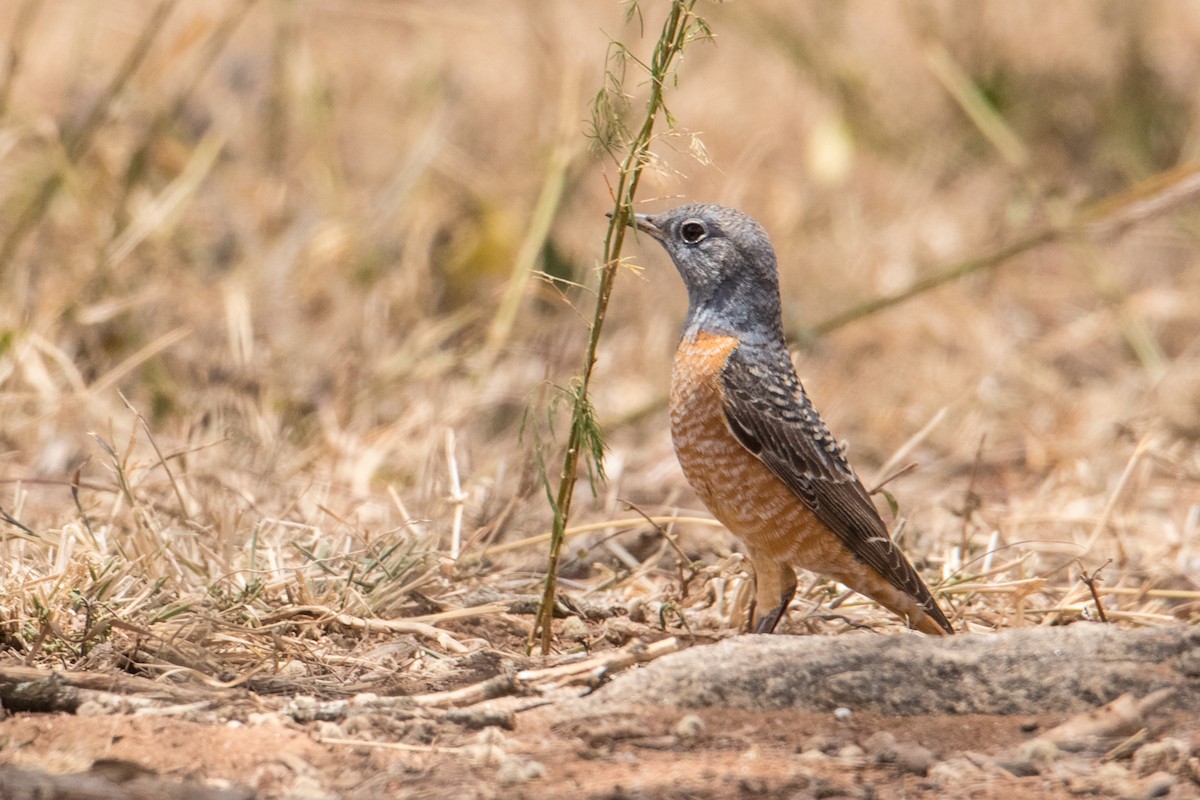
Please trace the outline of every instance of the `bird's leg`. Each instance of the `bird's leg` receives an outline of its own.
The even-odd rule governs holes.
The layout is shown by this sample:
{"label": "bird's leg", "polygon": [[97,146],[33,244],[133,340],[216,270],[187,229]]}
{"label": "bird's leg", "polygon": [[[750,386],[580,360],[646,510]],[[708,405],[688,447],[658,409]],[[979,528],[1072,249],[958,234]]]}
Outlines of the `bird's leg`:
{"label": "bird's leg", "polygon": [[773,632],[783,617],[796,591],[797,584],[796,575],[790,566],[773,558],[756,558],[752,553],[751,560],[755,570],[756,592],[754,605],[752,611],[752,629],[755,633],[768,634]]}

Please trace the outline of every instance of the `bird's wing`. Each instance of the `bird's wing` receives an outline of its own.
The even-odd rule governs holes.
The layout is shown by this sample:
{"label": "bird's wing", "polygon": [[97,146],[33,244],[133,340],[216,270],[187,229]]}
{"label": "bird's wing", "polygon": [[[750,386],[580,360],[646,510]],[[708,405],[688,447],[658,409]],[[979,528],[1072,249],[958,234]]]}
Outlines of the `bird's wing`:
{"label": "bird's wing", "polygon": [[725,419],[737,439],[795,493],[817,518],[860,559],[897,587],[918,600],[938,623],[949,630],[950,626],[918,574],[888,534],[887,529],[864,488],[846,460],[841,449],[806,396],[784,352],[779,355],[779,363],[757,363],[735,349],[722,372]]}

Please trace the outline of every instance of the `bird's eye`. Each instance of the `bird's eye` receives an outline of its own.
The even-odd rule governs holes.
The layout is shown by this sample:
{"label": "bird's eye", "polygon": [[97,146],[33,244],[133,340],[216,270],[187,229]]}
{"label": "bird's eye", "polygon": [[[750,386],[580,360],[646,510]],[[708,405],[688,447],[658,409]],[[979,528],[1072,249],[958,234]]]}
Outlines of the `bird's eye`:
{"label": "bird's eye", "polygon": [[696,244],[707,236],[707,228],[703,223],[696,220],[688,220],[682,224],[680,230],[682,238],[687,244]]}

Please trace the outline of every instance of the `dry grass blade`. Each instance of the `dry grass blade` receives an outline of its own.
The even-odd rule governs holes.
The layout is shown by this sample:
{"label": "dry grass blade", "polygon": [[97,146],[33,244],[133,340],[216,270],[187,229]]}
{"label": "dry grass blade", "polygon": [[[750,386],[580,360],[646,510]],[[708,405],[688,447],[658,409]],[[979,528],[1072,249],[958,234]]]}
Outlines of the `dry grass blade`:
{"label": "dry grass blade", "polygon": [[[583,534],[614,528],[633,528],[645,525],[693,524],[714,527],[723,527],[713,518],[701,517],[659,516],[655,517],[600,521],[572,527],[563,532],[564,539],[570,539]],[[554,533],[545,533],[489,547],[479,552],[466,554],[461,561],[468,563],[491,558],[528,547],[547,543],[552,540]]]}
{"label": "dry grass blade", "polygon": [[[93,103],[82,122],[63,132],[62,145],[67,162],[74,162],[86,152],[110,108],[149,53],[152,45],[178,0],[162,0],[148,18],[141,32],[107,87]],[[24,240],[45,213],[51,200],[62,184],[63,175],[57,171],[44,181],[28,203],[18,213],[12,227],[0,246],[0,274],[6,269]]]}
{"label": "dry grass blade", "polygon": [[154,202],[145,206],[133,221],[111,244],[105,256],[106,267],[111,268],[126,257],[149,236],[169,234],[172,228],[170,219],[177,216],[190,198],[194,195],[203,181],[215,164],[225,144],[224,136],[210,135],[205,137],[194,151],[191,158],[178,178],[168,186]]}
{"label": "dry grass blade", "polygon": [[7,116],[11,93],[21,69],[28,34],[44,0],[23,0],[8,41],[8,59],[2,83],[0,83],[0,120]]}
{"label": "dry grass blade", "polygon": [[930,69],[976,126],[987,138],[1008,163],[1016,168],[1024,168],[1029,160],[1028,150],[1011,128],[1006,123],[940,42],[936,42],[926,46],[925,59]]}
{"label": "dry grass blade", "polygon": [[568,170],[580,149],[577,139],[576,100],[580,75],[575,70],[564,74],[561,90],[561,106],[556,143],[551,151],[543,184],[530,219],[529,227],[521,243],[499,307],[490,325],[484,349],[484,362],[490,362],[499,350],[509,339],[530,280],[534,275],[539,257],[549,236],[552,223],[562,200]]}

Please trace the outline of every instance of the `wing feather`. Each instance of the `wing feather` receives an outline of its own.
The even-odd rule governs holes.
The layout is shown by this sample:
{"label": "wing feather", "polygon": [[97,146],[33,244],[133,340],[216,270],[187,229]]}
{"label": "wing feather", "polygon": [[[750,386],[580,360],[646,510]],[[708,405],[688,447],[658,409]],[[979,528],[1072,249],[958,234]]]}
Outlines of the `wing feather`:
{"label": "wing feather", "polygon": [[740,350],[733,351],[722,374],[726,422],[737,439],[758,458],[812,510],[816,517],[860,559],[897,587],[917,599],[938,624],[950,631],[951,627],[922,580],[892,539],[868,494],[826,426],[807,397],[784,351],[778,355],[780,363],[769,365],[748,362]]}

